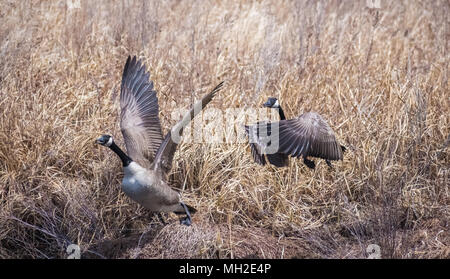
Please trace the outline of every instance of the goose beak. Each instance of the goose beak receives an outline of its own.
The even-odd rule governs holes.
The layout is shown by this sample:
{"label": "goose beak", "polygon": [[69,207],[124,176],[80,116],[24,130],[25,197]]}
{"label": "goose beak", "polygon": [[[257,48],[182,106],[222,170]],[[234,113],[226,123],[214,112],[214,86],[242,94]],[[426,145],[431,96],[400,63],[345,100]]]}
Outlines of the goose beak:
{"label": "goose beak", "polygon": [[97,138],[94,143],[97,144],[101,144],[102,143],[101,138],[102,137],[98,138]]}
{"label": "goose beak", "polygon": [[264,107],[269,107],[272,105],[268,102],[270,101],[268,101],[264,103],[263,106]]}

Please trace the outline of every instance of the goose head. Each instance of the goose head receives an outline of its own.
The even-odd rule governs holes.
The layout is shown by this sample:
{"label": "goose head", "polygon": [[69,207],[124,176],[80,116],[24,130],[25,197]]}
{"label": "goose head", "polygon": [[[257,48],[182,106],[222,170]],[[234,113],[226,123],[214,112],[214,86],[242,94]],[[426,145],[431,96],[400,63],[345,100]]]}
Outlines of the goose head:
{"label": "goose head", "polygon": [[110,146],[111,146],[114,141],[113,142],[113,137],[109,135],[104,135],[100,136],[100,137],[96,139],[96,143],[101,145],[109,147]]}
{"label": "goose head", "polygon": [[267,101],[263,104],[264,107],[271,108],[280,108],[280,105],[278,99],[273,97],[269,97]]}

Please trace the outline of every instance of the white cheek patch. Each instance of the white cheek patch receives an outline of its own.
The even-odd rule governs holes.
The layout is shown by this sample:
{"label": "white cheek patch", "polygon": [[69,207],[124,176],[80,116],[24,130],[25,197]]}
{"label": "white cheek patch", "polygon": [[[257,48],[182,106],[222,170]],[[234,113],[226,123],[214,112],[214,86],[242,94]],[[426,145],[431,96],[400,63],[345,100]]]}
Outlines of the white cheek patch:
{"label": "white cheek patch", "polygon": [[111,146],[113,142],[113,138],[111,136],[108,141],[105,145],[108,147],[110,147]]}
{"label": "white cheek patch", "polygon": [[273,106],[273,107],[278,108],[279,106],[279,102],[277,99],[276,101]]}

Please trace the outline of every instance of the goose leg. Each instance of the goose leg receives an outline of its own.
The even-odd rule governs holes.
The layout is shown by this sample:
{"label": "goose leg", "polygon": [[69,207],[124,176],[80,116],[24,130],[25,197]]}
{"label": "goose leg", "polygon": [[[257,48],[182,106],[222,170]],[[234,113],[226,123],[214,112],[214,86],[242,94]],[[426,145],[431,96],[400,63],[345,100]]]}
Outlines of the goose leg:
{"label": "goose leg", "polygon": [[325,160],[330,169],[333,169],[333,167],[330,161],[329,160]]}
{"label": "goose leg", "polygon": [[314,161],[310,160],[309,160],[305,157],[304,159],[304,163],[307,167],[311,169],[315,169],[315,165]]}
{"label": "goose leg", "polygon": [[180,204],[182,205],[185,210],[187,216],[183,218],[180,218],[180,224],[187,225],[185,226],[190,226],[192,223],[191,216],[189,211],[186,205],[182,202]]}

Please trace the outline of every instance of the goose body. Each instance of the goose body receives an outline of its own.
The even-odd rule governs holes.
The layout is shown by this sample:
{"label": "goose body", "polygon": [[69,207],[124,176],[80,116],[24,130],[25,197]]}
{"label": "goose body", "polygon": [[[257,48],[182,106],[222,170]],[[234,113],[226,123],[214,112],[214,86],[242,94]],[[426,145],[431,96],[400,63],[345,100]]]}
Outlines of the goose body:
{"label": "goose body", "polygon": [[128,57],[123,72],[120,99],[120,125],[128,154],[122,151],[115,143],[111,135],[102,135],[96,142],[109,148],[118,155],[122,162],[124,174],[122,182],[122,189],[127,196],[144,207],[155,212],[174,212],[178,214],[187,214],[186,218],[181,220],[182,224],[191,225],[191,213],[195,213],[196,209],[183,203],[180,199],[180,195],[167,184],[167,178],[178,143],[173,140],[172,133],[177,133],[181,136],[183,129],[212,99],[221,88],[224,83],[221,83],[194,105],[188,113],[163,138],[158,114],[159,110],[158,101],[155,90],[144,65],[134,57]]}
{"label": "goose body", "polygon": [[[342,160],[345,147],[339,144],[335,137],[334,132],[325,119],[319,114],[315,112],[306,112],[295,118],[287,120],[277,98],[269,98],[264,106],[270,108],[278,109],[280,120],[279,122],[270,122],[262,121],[250,126],[244,126],[248,136],[252,155],[255,162],[261,165],[266,165],[266,158],[269,163],[278,167],[283,167],[288,165],[289,157],[302,157],[306,166],[314,170],[316,164],[307,157],[315,157],[324,159],[331,168],[330,160]],[[275,151],[272,147],[268,153],[269,148],[269,144],[275,144]]]}
{"label": "goose body", "polygon": [[176,192],[170,188],[166,187],[165,182],[161,175],[153,170],[145,169],[135,162],[131,162],[130,165],[124,168],[124,177],[122,181],[122,189],[126,195],[144,207],[151,211],[166,212],[184,212],[184,208],[180,204],[180,198],[177,192]]}

